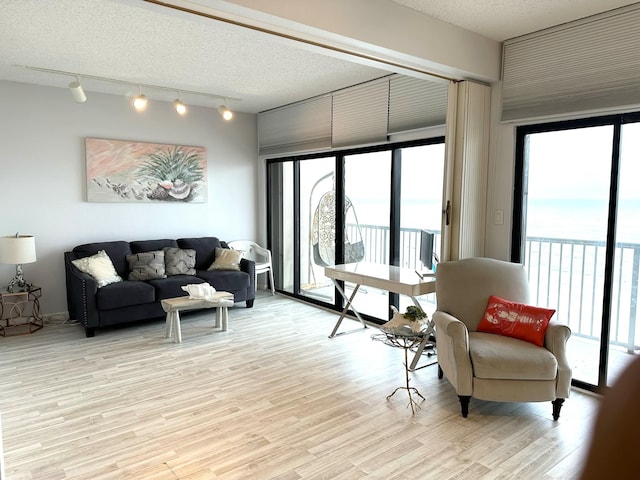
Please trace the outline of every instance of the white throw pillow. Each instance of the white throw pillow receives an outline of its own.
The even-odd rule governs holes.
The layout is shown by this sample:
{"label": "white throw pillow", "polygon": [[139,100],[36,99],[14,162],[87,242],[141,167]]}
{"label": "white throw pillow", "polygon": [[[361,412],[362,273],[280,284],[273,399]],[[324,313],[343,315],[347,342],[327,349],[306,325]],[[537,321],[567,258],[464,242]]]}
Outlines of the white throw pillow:
{"label": "white throw pillow", "polygon": [[243,252],[239,250],[235,250],[222,248],[215,248],[215,260],[208,269],[208,271],[217,270],[240,270],[240,262]]}
{"label": "white throw pillow", "polygon": [[110,258],[104,250],[100,250],[95,254],[91,256],[78,259],[72,261],[73,265],[83,272],[92,276],[96,281],[99,288],[109,284],[122,281],[122,279],[117,273]]}

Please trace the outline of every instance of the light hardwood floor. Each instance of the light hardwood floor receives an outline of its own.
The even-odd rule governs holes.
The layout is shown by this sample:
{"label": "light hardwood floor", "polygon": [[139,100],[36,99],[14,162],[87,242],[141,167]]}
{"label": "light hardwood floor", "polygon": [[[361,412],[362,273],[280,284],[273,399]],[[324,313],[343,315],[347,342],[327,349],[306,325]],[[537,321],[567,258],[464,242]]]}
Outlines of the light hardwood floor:
{"label": "light hardwood floor", "polygon": [[[213,331],[213,310],[184,315],[182,325],[183,344],[174,344],[165,338],[163,321],[98,332],[94,338],[86,338],[80,326],[47,327],[31,335],[0,338],[0,409],[2,420],[7,480],[106,479],[182,480],[203,479],[450,479],[576,479],[599,399],[575,390],[564,405],[559,422],[552,421],[550,402],[519,404],[471,401],[469,418],[460,417],[458,399],[446,379],[437,380],[436,365],[422,368],[411,375],[411,382],[426,398],[414,417],[403,390],[387,401],[386,396],[403,383],[402,351],[372,340],[373,328],[331,339],[327,338],[338,315],[280,296],[259,294],[252,310],[239,305],[229,311],[229,331]],[[358,323],[345,320],[342,329],[354,328]]]}

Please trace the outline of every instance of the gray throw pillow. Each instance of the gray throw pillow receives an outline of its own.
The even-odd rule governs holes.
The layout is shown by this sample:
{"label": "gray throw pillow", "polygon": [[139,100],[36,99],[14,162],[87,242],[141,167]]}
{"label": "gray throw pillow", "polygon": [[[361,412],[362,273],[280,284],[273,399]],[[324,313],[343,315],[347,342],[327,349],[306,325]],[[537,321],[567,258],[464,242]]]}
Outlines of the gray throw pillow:
{"label": "gray throw pillow", "polygon": [[130,268],[129,280],[148,280],[162,278],[166,278],[165,270],[164,251],[152,251],[150,252],[145,252],[127,255],[126,258]]}
{"label": "gray throw pillow", "polygon": [[194,249],[182,249],[174,247],[165,247],[163,250],[165,257],[165,272],[167,276],[183,274],[190,275],[195,275],[196,271],[195,268],[196,253]]}

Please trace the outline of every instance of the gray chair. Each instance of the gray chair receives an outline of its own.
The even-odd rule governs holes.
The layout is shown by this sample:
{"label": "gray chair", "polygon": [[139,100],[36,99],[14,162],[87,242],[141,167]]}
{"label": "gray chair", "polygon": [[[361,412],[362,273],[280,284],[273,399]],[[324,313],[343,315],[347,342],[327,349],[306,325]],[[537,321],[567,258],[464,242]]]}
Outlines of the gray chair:
{"label": "gray chair", "polygon": [[477,327],[484,314],[490,296],[494,295],[516,302],[529,304],[529,290],[526,272],[522,265],[488,258],[471,258],[462,260],[440,263],[437,268],[436,281],[437,310],[432,317],[435,323],[439,378],[445,376],[457,392],[460,401],[462,416],[466,418],[471,397],[483,400],[505,402],[529,402],[552,401],[554,421],[558,419],[564,399],[569,397],[572,373],[566,355],[566,344],[571,332],[568,326],[557,323],[552,319],[546,331],[543,348],[522,340],[490,333],[478,332]]}

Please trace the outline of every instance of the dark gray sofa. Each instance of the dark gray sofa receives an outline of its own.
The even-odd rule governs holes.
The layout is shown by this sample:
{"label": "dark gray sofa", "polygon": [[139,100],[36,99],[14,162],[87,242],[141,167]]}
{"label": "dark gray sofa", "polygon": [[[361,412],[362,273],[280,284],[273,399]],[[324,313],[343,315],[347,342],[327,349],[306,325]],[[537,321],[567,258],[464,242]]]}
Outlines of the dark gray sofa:
{"label": "dark gray sofa", "polygon": [[[226,244],[215,237],[201,237],[197,238],[166,239],[137,241],[114,241],[84,244],[64,253],[67,295],[67,302],[70,318],[77,320],[84,326],[87,338],[94,336],[96,328],[111,326],[145,319],[164,318],[165,314],[160,303],[162,299],[186,295],[188,294],[180,288],[185,285],[207,282],[217,290],[233,293],[235,302],[246,302],[247,308],[252,308],[255,297],[255,262],[242,258],[239,271],[227,270],[206,271],[215,259],[215,248],[220,247],[225,248]],[[126,255],[161,250],[165,247],[173,247],[196,250],[195,275],[177,275],[145,281],[129,280],[129,266]],[[99,289],[92,275],[80,271],[71,261],[96,254],[100,250],[104,250],[111,259],[116,271],[123,281],[107,285]]]}

